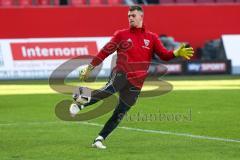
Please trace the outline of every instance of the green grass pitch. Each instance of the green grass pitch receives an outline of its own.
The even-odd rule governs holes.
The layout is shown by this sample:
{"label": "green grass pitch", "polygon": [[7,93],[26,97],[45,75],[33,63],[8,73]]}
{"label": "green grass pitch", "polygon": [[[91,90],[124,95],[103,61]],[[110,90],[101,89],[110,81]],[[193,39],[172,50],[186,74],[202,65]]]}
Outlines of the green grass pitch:
{"label": "green grass pitch", "polygon": [[[90,147],[93,140],[111,113],[105,115],[87,122],[65,122],[58,119],[55,115],[54,110],[56,103],[64,99],[70,99],[70,96],[65,95],[53,92],[45,81],[32,81],[0,82],[0,160],[109,160],[133,160],[137,159],[142,160],[187,160],[240,160],[240,77],[225,76],[185,77],[184,78],[172,77],[168,78],[169,82],[174,85],[174,90],[162,96],[151,98],[140,98],[136,104],[130,111],[127,116],[117,129],[112,133],[105,143],[108,148],[105,150],[98,150]],[[167,117],[160,119],[144,119],[144,115],[154,115],[164,115]],[[175,119],[171,118],[171,115],[185,115],[185,118]],[[91,85],[96,88],[104,84],[102,81]],[[147,84],[145,87],[146,91],[155,87]],[[135,115],[141,115],[142,119],[136,119]]]}

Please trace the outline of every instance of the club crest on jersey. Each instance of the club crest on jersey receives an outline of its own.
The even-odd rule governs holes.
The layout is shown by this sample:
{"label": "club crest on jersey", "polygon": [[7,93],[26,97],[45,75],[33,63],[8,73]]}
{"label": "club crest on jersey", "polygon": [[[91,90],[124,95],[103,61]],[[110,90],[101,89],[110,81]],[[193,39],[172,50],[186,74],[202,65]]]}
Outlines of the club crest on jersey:
{"label": "club crest on jersey", "polygon": [[127,41],[127,42],[132,43],[132,41],[129,37]]}
{"label": "club crest on jersey", "polygon": [[151,48],[148,47],[150,43],[150,40],[144,39],[144,45],[141,47],[149,50]]}
{"label": "club crest on jersey", "polygon": [[146,39],[144,39],[144,43],[146,47],[149,46],[150,41]]}

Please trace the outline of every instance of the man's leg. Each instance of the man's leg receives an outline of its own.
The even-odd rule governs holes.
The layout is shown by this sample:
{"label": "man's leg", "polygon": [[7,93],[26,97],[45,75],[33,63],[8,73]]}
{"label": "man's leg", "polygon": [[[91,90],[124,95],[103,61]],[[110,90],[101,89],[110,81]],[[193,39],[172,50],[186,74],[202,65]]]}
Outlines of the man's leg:
{"label": "man's leg", "polygon": [[124,73],[120,72],[115,72],[113,71],[109,79],[107,84],[102,88],[98,90],[93,90],[91,93],[91,99],[89,103],[84,104],[84,107],[91,105],[99,101],[100,100],[104,99],[108,97],[122,89],[123,87],[127,85],[127,81]]}
{"label": "man's leg", "polygon": [[111,83],[107,83],[103,88],[96,90],[91,91],[90,101],[87,103],[83,104],[84,108],[85,107],[89,106],[99,101],[108,97],[117,92],[117,91]]}
{"label": "man's leg", "polygon": [[[73,96],[73,98],[75,102],[71,105],[69,110],[71,115],[74,116],[82,109],[95,103],[110,96],[120,90],[125,86],[127,85],[127,81],[124,73],[120,72],[112,72],[112,73],[107,84],[102,88],[100,89],[91,91],[91,96],[87,96],[81,93],[83,89],[84,88],[79,88],[79,93],[75,93]],[[90,97],[90,98],[89,102],[85,103],[79,103],[78,97],[80,96]],[[79,97],[81,98],[83,97]]]}
{"label": "man's leg", "polygon": [[140,92],[141,91],[130,84],[129,84],[121,90],[120,89],[119,102],[110,118],[106,123],[103,128],[100,132],[98,137],[95,140],[93,144],[93,146],[96,147],[98,146],[94,146],[95,143],[99,141],[101,142],[102,141],[107,138],[107,137],[119,124],[123,118],[124,116],[131,107],[132,106],[134,105]]}
{"label": "man's leg", "polygon": [[114,111],[112,115],[108,121],[106,123],[103,128],[100,132],[99,135],[103,137],[105,140],[107,136],[116,128],[123,118],[126,113],[131,107],[127,105],[121,100],[119,100],[119,102]]}

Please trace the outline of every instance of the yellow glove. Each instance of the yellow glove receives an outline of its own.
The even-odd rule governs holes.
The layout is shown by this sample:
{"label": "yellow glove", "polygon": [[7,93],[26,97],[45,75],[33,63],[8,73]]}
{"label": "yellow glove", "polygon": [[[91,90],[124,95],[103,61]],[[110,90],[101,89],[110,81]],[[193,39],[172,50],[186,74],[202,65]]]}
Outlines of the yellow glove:
{"label": "yellow glove", "polygon": [[175,52],[173,52],[176,57],[180,56],[185,58],[189,60],[191,56],[192,57],[194,53],[194,51],[192,47],[186,48],[185,44],[181,44],[179,48],[175,50],[173,51]]}
{"label": "yellow glove", "polygon": [[85,67],[81,70],[80,69],[79,76],[80,80],[82,81],[86,81],[86,80],[91,72],[94,68],[94,65],[93,67],[90,63],[89,65]]}

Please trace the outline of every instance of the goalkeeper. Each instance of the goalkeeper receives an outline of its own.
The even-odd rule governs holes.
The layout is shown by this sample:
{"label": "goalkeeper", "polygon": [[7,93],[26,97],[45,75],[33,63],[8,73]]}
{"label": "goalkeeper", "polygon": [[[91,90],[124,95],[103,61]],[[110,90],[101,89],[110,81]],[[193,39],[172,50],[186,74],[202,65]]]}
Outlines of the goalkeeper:
{"label": "goalkeeper", "polygon": [[80,75],[80,80],[85,80],[94,68],[102,62],[107,57],[111,54],[117,51],[117,58],[116,67],[112,71],[110,78],[106,86],[99,90],[92,91],[89,101],[84,102],[76,95],[73,97],[76,102],[70,106],[70,114],[76,114],[83,108],[107,97],[117,92],[119,93],[119,101],[112,115],[94,141],[92,147],[103,149],[107,147],[102,143],[107,137],[118,125],[126,113],[135,103],[141,90],[142,86],[147,75],[148,68],[153,54],[155,53],[163,60],[167,61],[179,56],[188,59],[194,54],[193,48],[186,48],[184,44],[183,44],[177,49],[173,51],[168,51],[162,44],[158,38],[157,34],[147,31],[143,23],[143,15],[144,17],[143,9],[139,6],[130,6],[128,13],[129,28],[127,29],[119,30],[115,32],[112,38],[100,51],[92,60],[88,66],[81,70]]}

